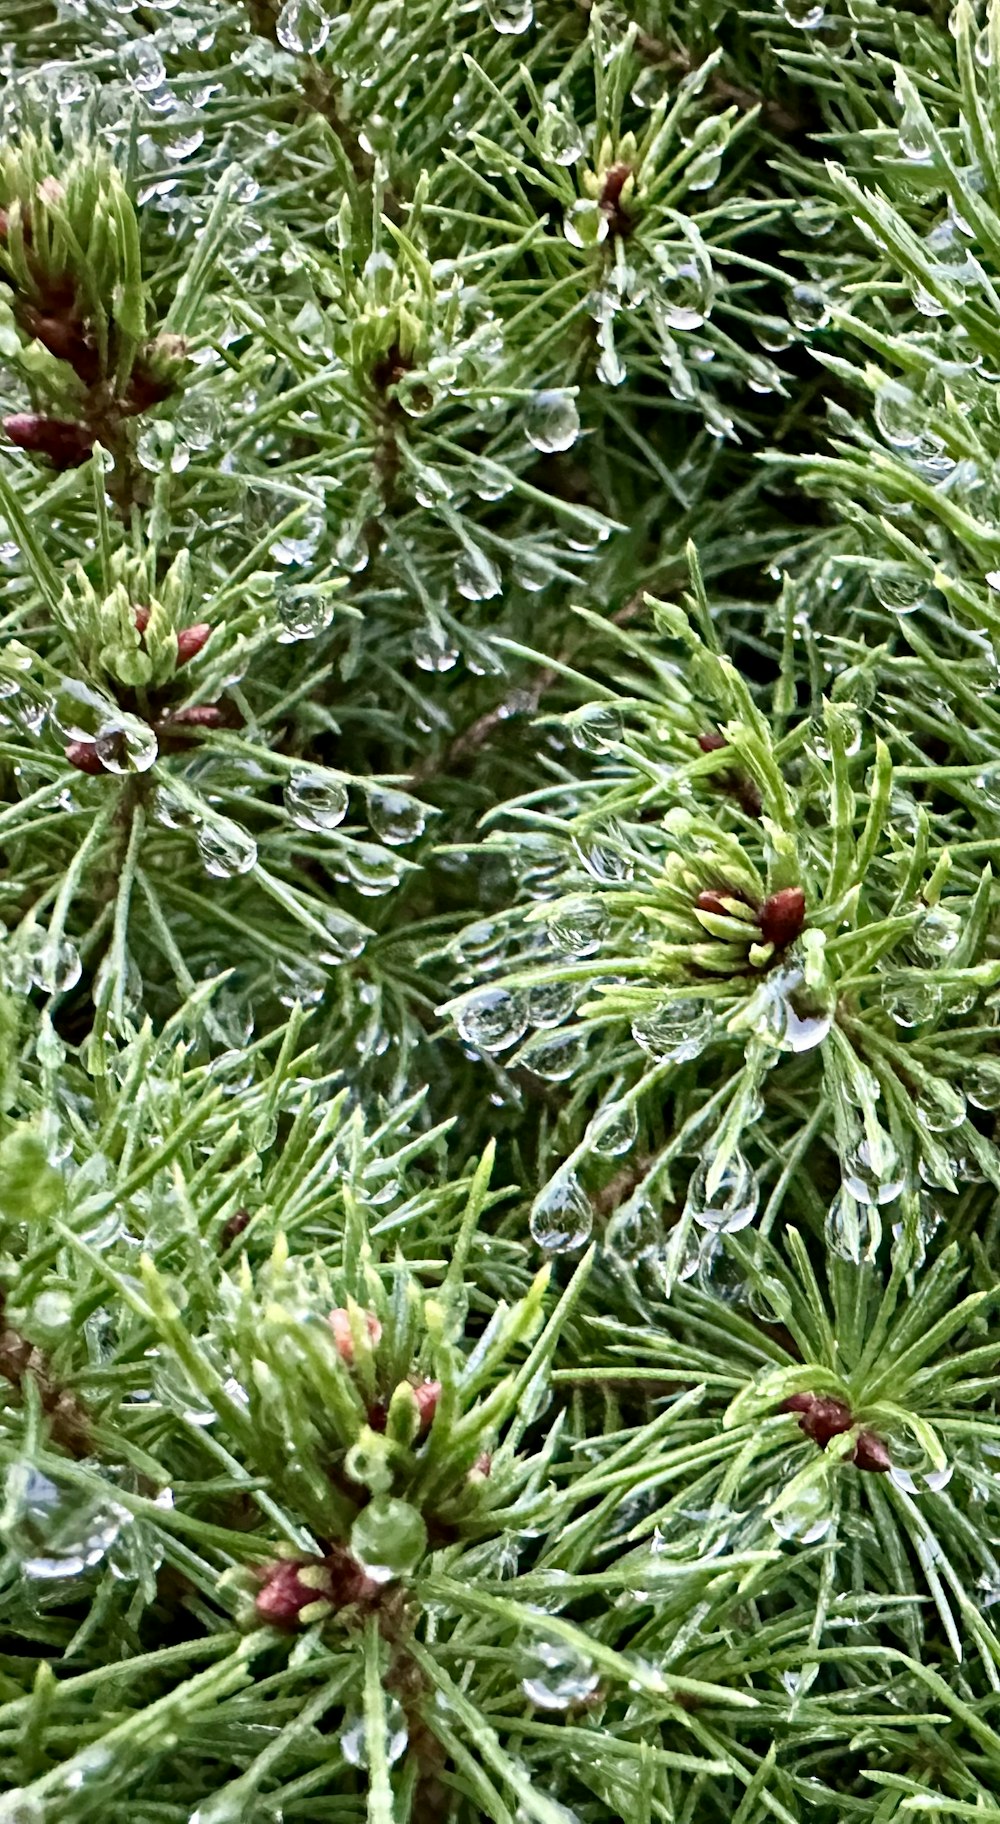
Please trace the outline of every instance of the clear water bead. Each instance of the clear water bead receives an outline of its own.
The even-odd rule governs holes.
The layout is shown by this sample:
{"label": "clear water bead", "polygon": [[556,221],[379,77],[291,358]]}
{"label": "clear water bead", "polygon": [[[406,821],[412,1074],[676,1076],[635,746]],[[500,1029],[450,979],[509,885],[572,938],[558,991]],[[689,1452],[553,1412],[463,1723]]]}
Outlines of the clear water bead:
{"label": "clear water bead", "polygon": [[538,1246],[552,1253],[571,1251],[583,1246],[589,1238],[593,1224],[593,1209],[590,1201],[574,1174],[562,1172],[551,1181],[536,1199],[531,1211],[529,1227],[532,1237]]}
{"label": "clear water bead", "polygon": [[387,846],[400,846],[416,840],[423,832],[426,820],[425,807],[405,793],[385,788],[371,788],[367,795],[368,818],[373,831]]}
{"label": "clear water bead", "polygon": [[285,805],[294,823],[303,830],[320,831],[336,828],[343,820],[349,807],[349,792],[345,783],[322,773],[303,770],[292,773],[284,788]]}
{"label": "clear water bead", "polygon": [[496,563],[480,548],[472,544],[466,544],[456,562],[455,569],[455,584],[460,595],[471,601],[489,600],[500,594],[502,587],[501,575]]}
{"label": "clear water bead", "polygon": [[543,1641],[535,1644],[529,1656],[529,1670],[522,1679],[522,1688],[529,1701],[537,1708],[556,1711],[564,1711],[592,1696],[599,1684],[599,1676],[588,1659],[584,1657],[573,1644],[562,1641]]}
{"label": "clear water bead", "polygon": [[539,452],[550,453],[568,450],[577,440],[580,430],[580,419],[575,397],[571,392],[562,389],[537,392],[529,402],[526,415],[526,433],[529,441]]}
{"label": "clear water bead", "polygon": [[[369,1750],[366,1719],[362,1711],[353,1710],[348,1712],[341,1727],[340,1736],[341,1749],[345,1760],[350,1765],[361,1769],[369,1767]],[[399,1701],[390,1695],[385,1698],[385,1755],[390,1765],[398,1761],[407,1748],[408,1736],[405,1716]]]}
{"label": "clear water bead", "polygon": [[455,1023],[461,1038],[478,1050],[494,1053],[507,1049],[524,1035],[528,1022],[526,1009],[522,998],[500,988],[480,990],[461,1005],[456,1015]]}
{"label": "clear water bead", "polygon": [[791,1502],[769,1516],[772,1529],[782,1540],[804,1545],[812,1544],[824,1537],[832,1524],[833,1516],[828,1491],[822,1482],[813,1482],[804,1487]]}
{"label": "clear water bead", "polygon": [[687,997],[668,1001],[635,1017],[631,1025],[631,1034],[636,1043],[649,1055],[655,1058],[681,1063],[697,1057],[705,1047],[711,1035],[713,1022],[709,1004],[702,1000]]}
{"label": "clear water bead", "polygon": [[533,20],[533,0],[487,0],[487,13],[491,23],[497,32],[506,35],[520,35],[528,30]]}
{"label": "clear water bead", "polygon": [[720,1174],[713,1158],[707,1155],[700,1161],[689,1181],[685,1212],[699,1227],[716,1232],[731,1233],[741,1230],[753,1221],[758,1206],[759,1188],[756,1173],[737,1149],[726,1162]]}
{"label": "clear water bead", "polygon": [[248,873],[257,863],[257,845],[251,834],[228,818],[218,817],[211,820],[204,820],[197,830],[197,845],[206,872],[221,879]]}
{"label": "clear water bead", "polygon": [[154,38],[145,36],[130,41],[122,48],[120,60],[123,73],[133,88],[140,93],[148,93],[156,90],[163,84],[166,74],[163,58]]}
{"label": "clear water bead", "polygon": [[331,19],[324,5],[316,4],[316,0],[286,0],[277,19],[275,30],[279,42],[284,49],[294,54],[314,55],[322,49],[329,35]]}

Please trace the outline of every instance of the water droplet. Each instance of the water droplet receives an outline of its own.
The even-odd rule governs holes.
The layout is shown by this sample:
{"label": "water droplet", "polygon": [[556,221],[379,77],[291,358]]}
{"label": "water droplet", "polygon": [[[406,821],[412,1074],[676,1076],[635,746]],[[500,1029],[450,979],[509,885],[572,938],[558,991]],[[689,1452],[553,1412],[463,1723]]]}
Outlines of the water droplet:
{"label": "water droplet", "polygon": [[154,38],[148,35],[131,40],[122,48],[120,60],[123,73],[133,88],[140,93],[147,93],[157,89],[163,84],[166,74],[164,61]]}
{"label": "water droplet", "polygon": [[753,1221],[758,1206],[759,1188],[756,1173],[740,1152],[736,1149],[725,1163],[720,1174],[713,1158],[709,1155],[702,1157],[689,1182],[684,1213],[702,1228],[713,1231],[729,1233],[741,1230]]}
{"label": "water droplet", "polygon": [[202,862],[206,872],[216,877],[225,878],[249,872],[257,863],[257,844],[248,832],[230,819],[222,817],[202,820],[197,830],[197,843]]}
{"label": "water droplet", "polygon": [[501,593],[502,581],[499,569],[490,557],[476,545],[469,543],[464,545],[455,565],[455,585],[461,595],[470,602],[491,599]]}
{"label": "water droplet", "polygon": [[871,1139],[865,1137],[842,1163],[844,1189],[861,1204],[885,1204],[894,1201],[904,1187],[905,1177],[894,1142],[884,1132],[880,1134],[875,1153]]}
{"label": "water droplet", "polygon": [[316,4],[316,0],[286,0],[277,19],[275,30],[279,42],[284,49],[294,54],[315,55],[327,41],[330,29],[330,19],[325,6]]}
{"label": "water droplet", "polygon": [[529,29],[533,19],[533,0],[487,0],[487,11],[490,21],[497,32],[506,35],[520,35]]}
{"label": "water droplet", "polygon": [[574,1009],[577,998],[577,991],[574,983],[559,981],[543,981],[532,986],[526,997],[526,1008],[529,1025],[540,1028],[552,1028],[560,1025]]}
{"label": "water droplet", "polygon": [[794,964],[771,971],[764,979],[739,1017],[740,1030],[749,1027],[770,1046],[782,1052],[801,1053],[812,1049],[826,1039],[832,1024],[832,1009],[817,992],[806,985],[803,970]]}
{"label": "water droplet", "polygon": [[929,163],[932,158],[932,147],[927,128],[927,121],[922,106],[914,93],[910,92],[906,95],[898,130],[900,150],[908,160],[918,163]]}
{"label": "water droplet", "polygon": [[368,817],[373,831],[387,846],[400,846],[416,840],[423,832],[426,820],[426,807],[404,793],[380,787],[368,789],[367,798]]}
{"label": "water droplet", "polygon": [[609,231],[608,218],[595,199],[578,199],[564,214],[563,229],[566,240],[573,246],[583,249],[590,248],[600,244],[607,238]]}
{"label": "water droplet", "polygon": [[655,1261],[662,1253],[664,1245],[664,1231],[660,1216],[646,1197],[641,1195],[633,1197],[616,1211],[607,1227],[605,1241],[606,1249],[631,1266],[636,1266],[645,1261]]}
{"label": "water droplet", "polygon": [[569,103],[557,93],[548,93],[545,98],[537,132],[538,147],[542,157],[564,167],[575,163],[584,153],[584,140]]}
{"label": "water droplet", "polygon": [[[340,1742],[344,1759],[349,1765],[363,1769],[369,1766],[369,1754],[366,1719],[363,1712],[354,1710],[346,1713],[340,1732]],[[385,1696],[385,1754],[390,1766],[400,1759],[407,1746],[408,1736],[404,1712],[398,1700],[391,1696]]]}
{"label": "water droplet", "polygon": [[625,1106],[607,1122],[607,1110],[600,1111],[588,1128],[588,1134],[593,1133],[592,1144],[593,1152],[604,1157],[618,1157],[628,1152],[635,1143],[638,1133],[638,1115],[634,1103]]}
{"label": "water droplet", "polygon": [[607,932],[609,920],[605,909],[595,900],[571,900],[563,903],[550,917],[547,924],[548,937],[556,948],[571,956],[586,957],[598,951]]}
{"label": "water droplet", "polygon": [[926,426],[926,414],[911,390],[899,382],[887,381],[878,389],[873,408],[873,415],[877,428],[887,443],[896,448],[910,448],[918,442]]}
{"label": "water droplet", "polygon": [[33,928],[17,941],[16,954],[32,983],[48,995],[68,993],[79,981],[82,970],[81,960],[75,945],[65,938],[54,938],[44,929]]}
{"label": "water droplet", "polygon": [[825,7],[821,0],[778,0],[778,10],[788,23],[800,30],[815,30],[823,24],[826,18]]}
{"label": "water droplet", "polygon": [[582,1065],[586,1050],[586,1034],[575,1029],[545,1033],[529,1040],[518,1053],[517,1064],[546,1080],[563,1081],[571,1077]]}
{"label": "water droplet", "polygon": [[876,1204],[857,1201],[848,1191],[841,1189],[834,1198],[827,1215],[825,1225],[826,1241],[832,1252],[840,1258],[859,1264],[864,1259],[874,1259],[881,1239],[882,1227]]}
{"label": "water droplet", "polygon": [[889,1472],[890,1479],[901,1491],[917,1496],[929,1492],[938,1492],[947,1486],[953,1476],[953,1464],[935,1464],[921,1443],[909,1432],[902,1431],[889,1440],[890,1467]]}
{"label": "water droplet", "polygon": [[822,288],[813,284],[802,282],[791,288],[788,302],[789,318],[793,325],[804,334],[825,328],[830,321],[830,311],[828,298]]}
{"label": "water droplet", "polygon": [[508,1048],[523,1036],[527,1028],[527,1012],[522,999],[501,988],[480,990],[461,1005],[455,1017],[455,1023],[461,1038],[478,1050],[494,1053]]}
{"label": "water droplet", "polygon": [[562,1172],[552,1179],[536,1199],[530,1214],[530,1233],[538,1246],[550,1252],[572,1251],[584,1245],[591,1233],[593,1224],[593,1210],[589,1199],[574,1174]]}
{"label": "water droplet", "polygon": [[1000,1108],[1000,1064],[984,1061],[973,1064],[964,1073],[963,1082],[968,1101],[978,1109],[990,1111]]}
{"label": "water droplet", "polygon": [[934,1019],[942,1007],[942,991],[932,983],[914,983],[900,987],[885,997],[885,1005],[895,1023],[905,1029],[911,1029]]}
{"label": "water droplet", "polygon": [[565,451],[572,447],[580,434],[580,419],[575,397],[570,391],[551,390],[536,393],[529,402],[526,414],[526,434],[532,446],[544,453]]}
{"label": "water droplet", "polygon": [[348,879],[363,896],[379,897],[397,888],[401,878],[400,866],[392,855],[374,845],[362,842],[346,844],[340,855],[344,873],[339,877]]}
{"label": "water droplet", "polygon": [[343,820],[349,807],[349,791],[344,782],[323,773],[303,770],[292,773],[284,787],[284,799],[287,810],[297,827],[311,831],[321,831],[336,828]]}
{"label": "water droplet", "polygon": [[598,1689],[599,1677],[592,1664],[573,1644],[562,1641],[535,1641],[527,1657],[529,1669],[522,1678],[522,1688],[526,1696],[535,1707],[547,1710],[562,1711],[587,1700]]}
{"label": "water droplet", "polygon": [[40,1581],[78,1576],[101,1563],[132,1518],[127,1509],[113,1499],[111,1490],[92,1492],[73,1485],[61,1485],[28,1463],[16,1462],[9,1471],[2,1519],[3,1541],[19,1562],[24,1576]]}
{"label": "water droplet", "polygon": [[914,1105],[919,1118],[928,1131],[935,1133],[951,1131],[962,1124],[966,1117],[966,1100],[959,1090],[942,1078],[930,1077],[919,1087]]}
{"label": "water droplet", "polygon": [[426,672],[445,673],[454,667],[459,657],[459,652],[437,621],[424,623],[413,632],[412,646],[417,667]]}
{"label": "water droplet", "polygon": [[900,565],[891,565],[873,571],[870,578],[872,591],[879,603],[897,615],[905,615],[913,612],[924,604],[927,598],[927,586],[925,580],[917,570]]}
{"label": "water droplet", "polygon": [[958,913],[940,904],[926,909],[914,929],[911,940],[915,952],[921,961],[932,963],[947,962],[959,945],[963,930],[962,919]]}
{"label": "water droplet", "polygon": [[427,1547],[426,1527],[419,1511],[407,1502],[391,1497],[376,1497],[365,1507],[354,1521],[350,1534],[351,1551],[374,1582],[382,1583],[413,1572]]}
{"label": "water droplet", "polygon": [[714,299],[715,283],[710,258],[703,242],[688,235],[688,248],[683,251],[658,248],[654,255],[657,263],[658,275],[654,294],[657,316],[670,331],[694,330],[702,326],[711,312]]}
{"label": "water droplet", "polygon": [[615,705],[603,704],[590,704],[566,717],[566,722],[574,745],[583,750],[596,753],[605,753],[623,738],[624,726],[622,713]]}
{"label": "water droplet", "polygon": [[811,1482],[800,1490],[794,1499],[779,1511],[769,1516],[772,1529],[783,1540],[805,1545],[814,1543],[825,1536],[832,1524],[833,1516],[829,1492],[823,1482]]}
{"label": "water droplet", "polygon": [[632,1037],[647,1054],[658,1059],[669,1059],[678,1063],[688,1061],[699,1055],[711,1038],[713,1023],[710,1006],[706,1001],[686,997],[665,1002],[634,1018],[631,1025]]}

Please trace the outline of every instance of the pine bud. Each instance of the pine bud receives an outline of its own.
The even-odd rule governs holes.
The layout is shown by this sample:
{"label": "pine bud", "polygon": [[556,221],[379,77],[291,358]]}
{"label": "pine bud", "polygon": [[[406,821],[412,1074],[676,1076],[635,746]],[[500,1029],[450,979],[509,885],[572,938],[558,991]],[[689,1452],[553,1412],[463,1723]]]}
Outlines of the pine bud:
{"label": "pine bud", "polygon": [[630,232],[632,225],[631,219],[622,205],[622,194],[633,175],[632,167],[628,163],[621,162],[612,166],[605,174],[600,197],[600,208],[607,218],[612,233],[624,236]]}
{"label": "pine bud", "polygon": [[890,1456],[884,1444],[872,1431],[864,1430],[859,1434],[853,1459],[854,1465],[860,1470],[875,1473],[887,1473],[890,1467]]}
{"label": "pine bud", "polygon": [[699,910],[720,916],[729,916],[729,909],[726,905],[722,896],[714,890],[706,889],[699,893],[696,903]]}
{"label": "pine bud", "polygon": [[226,711],[221,705],[194,705],[171,711],[164,720],[165,726],[170,727],[216,728],[227,726],[228,720]]}
{"label": "pine bud", "polygon": [[790,887],[777,891],[765,901],[761,909],[759,922],[763,941],[783,949],[797,938],[802,929],[805,916],[805,896],[802,887]]}
{"label": "pine bud", "polygon": [[698,744],[702,752],[708,754],[726,748],[729,744],[721,733],[714,732],[712,733],[703,733],[697,737]]}
{"label": "pine bud", "polygon": [[256,1598],[255,1609],[260,1620],[273,1626],[286,1630],[298,1627],[304,1609],[310,1608],[332,1594],[332,1586],[321,1559],[299,1560],[279,1560],[266,1568],[262,1587]]}
{"label": "pine bud", "polygon": [[47,458],[57,470],[64,470],[79,466],[89,458],[93,445],[93,436],[86,427],[73,421],[51,418],[29,413],[10,416],[3,420],[3,428],[11,442],[18,448]]}
{"label": "pine bud", "polygon": [[82,772],[95,776],[103,775],[106,771],[95,743],[78,739],[66,745],[64,749],[65,757],[69,763]]}
{"label": "pine bud", "polygon": [[413,1388],[415,1394],[420,1421],[420,1434],[426,1433],[432,1425],[441,1394],[441,1383],[436,1380],[426,1380]]}
{"label": "pine bud", "polygon": [[212,630],[210,624],[200,623],[181,629],[177,636],[177,666],[185,664],[202,650],[209,638]]}
{"label": "pine bud", "polygon": [[85,386],[92,386],[100,376],[100,357],[97,349],[73,311],[37,310],[31,305],[21,307],[18,313],[19,319],[27,333],[40,343],[55,357],[69,364]]}
{"label": "pine bud", "polygon": [[790,1396],[782,1405],[780,1411],[798,1414],[800,1429],[818,1445],[823,1450],[833,1437],[850,1430],[854,1421],[849,1407],[843,1402],[833,1397],[804,1393]]}
{"label": "pine bud", "polygon": [[[330,1313],[329,1320],[338,1352],[345,1363],[349,1366],[354,1362],[355,1348],[350,1316],[346,1308],[336,1308]],[[382,1326],[374,1313],[366,1311],[363,1315],[372,1346],[377,1346],[382,1334]]]}
{"label": "pine bud", "polygon": [[245,1208],[240,1208],[234,1212],[224,1225],[220,1239],[223,1247],[227,1247],[244,1232],[250,1221],[250,1211]]}

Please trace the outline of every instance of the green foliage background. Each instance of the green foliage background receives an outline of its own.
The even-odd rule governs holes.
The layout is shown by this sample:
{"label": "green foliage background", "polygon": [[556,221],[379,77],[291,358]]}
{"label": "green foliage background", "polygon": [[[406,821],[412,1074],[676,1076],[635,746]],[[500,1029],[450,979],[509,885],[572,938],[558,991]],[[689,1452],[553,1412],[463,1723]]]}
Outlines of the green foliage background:
{"label": "green foliage background", "polygon": [[1000,2],[851,0],[352,0],[0,0],[0,920],[0,1819],[3,1824],[352,1824],[795,1824],[1000,1817],[1000,1420],[998,1412],[1000,821]]}

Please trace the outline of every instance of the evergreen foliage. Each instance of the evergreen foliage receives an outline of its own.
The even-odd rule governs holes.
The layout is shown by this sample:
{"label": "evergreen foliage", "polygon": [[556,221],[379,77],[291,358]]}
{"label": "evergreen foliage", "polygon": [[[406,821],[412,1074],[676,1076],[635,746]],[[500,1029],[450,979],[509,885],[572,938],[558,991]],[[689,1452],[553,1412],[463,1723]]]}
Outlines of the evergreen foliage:
{"label": "evergreen foliage", "polygon": [[357,0],[0,0],[0,921],[0,1824],[353,1824],[902,1824],[906,1818],[1000,1820],[1000,1333],[1000,902],[993,867],[1000,834],[1000,0]]}

